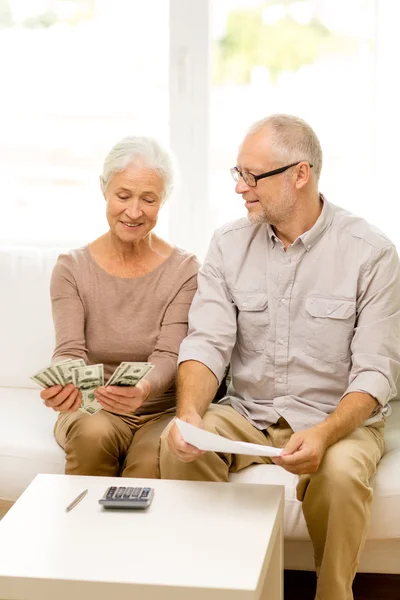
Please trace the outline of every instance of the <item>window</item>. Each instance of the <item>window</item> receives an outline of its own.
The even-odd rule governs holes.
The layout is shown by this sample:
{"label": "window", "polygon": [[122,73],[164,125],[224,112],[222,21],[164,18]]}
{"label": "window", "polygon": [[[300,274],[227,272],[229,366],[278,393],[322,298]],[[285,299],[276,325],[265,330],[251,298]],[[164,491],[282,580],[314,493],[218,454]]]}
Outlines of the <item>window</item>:
{"label": "window", "polygon": [[[169,145],[169,73],[168,54],[169,34],[168,19],[169,3],[164,0],[133,1],[129,0],[6,0],[0,1],[0,75],[2,86],[0,121],[0,168],[2,175],[0,238],[1,242],[51,244],[64,246],[88,243],[107,229],[99,180],[103,159],[113,144],[126,135],[135,134],[152,135],[165,144]],[[158,228],[161,235],[168,238],[168,208],[164,207]]]}
{"label": "window", "polygon": [[98,183],[103,158],[113,143],[127,134],[152,134],[175,151],[181,171],[181,189],[162,211],[158,231],[166,239],[196,253],[203,260],[213,229],[246,214],[241,198],[235,194],[228,168],[235,164],[239,144],[247,128],[259,118],[274,112],[289,112],[303,117],[314,127],[321,140],[325,158],[320,188],[329,200],[370,220],[399,244],[400,231],[397,225],[397,141],[400,136],[400,124],[396,116],[400,100],[396,77],[400,43],[396,27],[400,19],[400,2],[391,0],[168,0],[0,0],[0,51],[3,58],[0,67],[3,94],[0,99],[0,168],[2,175],[0,242],[70,245],[84,244],[102,233],[107,228]]}
{"label": "window", "polygon": [[254,121],[273,113],[290,113],[303,117],[317,131],[325,155],[320,188],[330,201],[368,219],[400,244],[400,231],[393,218],[397,213],[397,201],[393,202],[393,196],[399,196],[396,186],[394,158],[396,154],[399,127],[394,116],[400,101],[398,89],[395,85],[399,44],[395,26],[400,16],[400,7],[396,1],[360,0],[267,1],[237,0],[226,2],[211,0],[212,74],[210,121],[210,217],[214,228],[246,214],[242,199],[235,194],[228,168],[236,164],[238,146],[247,129]]}

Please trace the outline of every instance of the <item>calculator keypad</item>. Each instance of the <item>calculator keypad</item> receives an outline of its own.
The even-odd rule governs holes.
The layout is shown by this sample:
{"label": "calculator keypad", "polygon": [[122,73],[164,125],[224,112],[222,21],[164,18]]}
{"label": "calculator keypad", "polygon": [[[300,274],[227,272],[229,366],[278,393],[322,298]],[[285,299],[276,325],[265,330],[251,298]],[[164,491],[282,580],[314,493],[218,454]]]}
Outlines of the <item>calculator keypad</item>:
{"label": "calculator keypad", "polygon": [[126,489],[125,487],[118,487],[117,491],[115,495],[115,499],[117,499],[121,498],[124,493]]}
{"label": "calculator keypad", "polygon": [[152,488],[146,487],[111,486],[107,490],[103,498],[100,503],[111,508],[113,506],[123,508],[125,505],[127,508],[134,507],[147,507],[151,501],[152,496],[154,492]]}
{"label": "calculator keypad", "polygon": [[117,489],[117,487],[113,487],[115,486],[109,488],[106,494],[106,499],[108,499],[108,500],[113,498],[114,494]]}
{"label": "calculator keypad", "polygon": [[132,487],[127,487],[123,495],[123,499],[129,498],[133,489]]}

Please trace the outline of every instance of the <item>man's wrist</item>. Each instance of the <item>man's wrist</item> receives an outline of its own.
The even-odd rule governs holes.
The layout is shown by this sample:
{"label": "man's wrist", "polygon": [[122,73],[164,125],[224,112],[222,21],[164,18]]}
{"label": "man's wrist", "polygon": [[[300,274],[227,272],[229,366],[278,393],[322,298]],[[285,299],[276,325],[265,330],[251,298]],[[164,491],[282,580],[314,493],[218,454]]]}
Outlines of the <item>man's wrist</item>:
{"label": "man's wrist", "polygon": [[193,408],[178,407],[177,411],[176,412],[176,416],[182,420],[190,419],[192,417],[196,418],[197,417],[201,417],[201,416],[198,411],[197,411]]}
{"label": "man's wrist", "polygon": [[325,448],[327,448],[334,443],[336,430],[335,423],[329,417],[315,427]]}
{"label": "man's wrist", "polygon": [[315,426],[327,448],[339,440],[348,435],[369,418],[378,405],[377,400],[367,392],[351,392],[342,398],[335,410],[321,423]]}

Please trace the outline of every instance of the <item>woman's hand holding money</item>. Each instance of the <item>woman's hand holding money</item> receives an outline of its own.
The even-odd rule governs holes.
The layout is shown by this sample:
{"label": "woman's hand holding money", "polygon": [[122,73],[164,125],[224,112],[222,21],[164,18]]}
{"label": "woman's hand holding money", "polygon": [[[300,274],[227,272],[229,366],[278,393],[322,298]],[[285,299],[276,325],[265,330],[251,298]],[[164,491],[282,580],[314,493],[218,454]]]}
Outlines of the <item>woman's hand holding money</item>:
{"label": "woman's hand holding money", "polygon": [[116,385],[104,386],[97,388],[94,393],[96,399],[102,406],[106,410],[116,413],[124,414],[135,412],[145,401],[150,394],[151,386],[150,382],[144,379],[143,379],[134,386],[120,386]]}
{"label": "woman's hand holding money", "polygon": [[42,390],[40,393],[41,398],[43,399],[46,406],[58,412],[74,412],[79,409],[82,399],[80,390],[71,383],[65,386],[55,385]]}

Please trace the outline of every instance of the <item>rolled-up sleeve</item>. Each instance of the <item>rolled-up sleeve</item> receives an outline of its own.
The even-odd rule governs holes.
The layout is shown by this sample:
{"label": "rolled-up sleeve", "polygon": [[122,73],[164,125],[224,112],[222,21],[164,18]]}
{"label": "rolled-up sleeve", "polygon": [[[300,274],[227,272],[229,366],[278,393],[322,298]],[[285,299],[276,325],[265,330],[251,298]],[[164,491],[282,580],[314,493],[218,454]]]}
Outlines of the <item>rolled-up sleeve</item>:
{"label": "rolled-up sleeve", "polygon": [[220,232],[215,232],[206,259],[198,274],[198,287],[189,314],[189,326],[188,335],[181,344],[178,363],[190,360],[194,360],[203,363],[213,372],[220,384],[222,382],[235,343],[237,322],[236,315],[236,308],[231,299],[225,281],[222,256],[219,244]]}
{"label": "rolled-up sleeve", "polygon": [[370,394],[383,406],[396,396],[400,370],[400,264],[398,255],[394,246],[389,246],[376,252],[364,267],[360,274],[357,304],[357,321],[351,345],[352,357],[352,367],[349,380],[349,385],[343,397],[351,392],[364,392]]}

